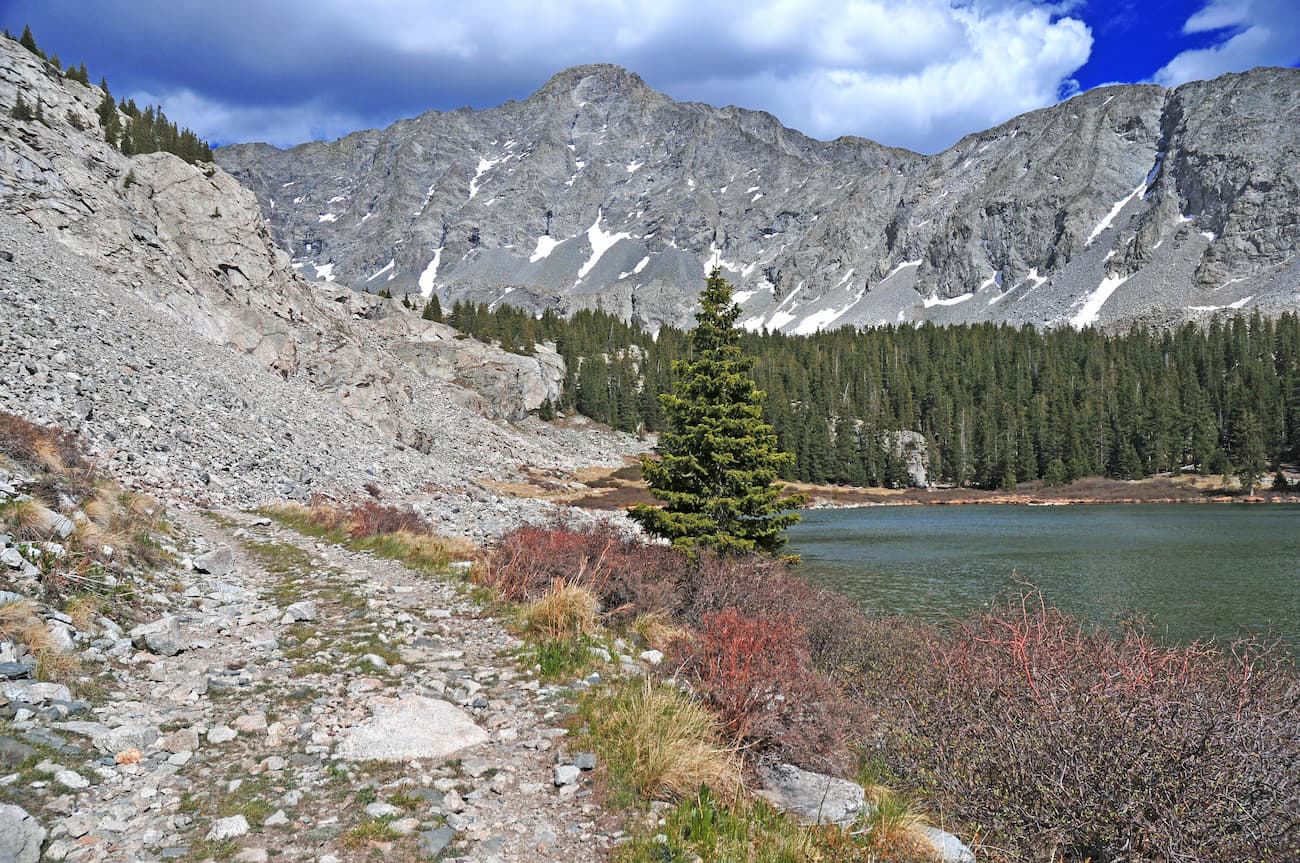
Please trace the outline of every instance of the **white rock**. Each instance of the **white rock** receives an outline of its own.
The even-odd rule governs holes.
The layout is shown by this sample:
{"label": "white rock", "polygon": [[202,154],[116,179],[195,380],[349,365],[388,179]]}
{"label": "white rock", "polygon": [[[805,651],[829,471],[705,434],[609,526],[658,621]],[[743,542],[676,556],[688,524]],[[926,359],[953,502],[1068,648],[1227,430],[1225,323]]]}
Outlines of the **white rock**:
{"label": "white rock", "polygon": [[230,817],[218,819],[214,822],[212,827],[206,835],[205,839],[217,841],[246,835],[249,831],[249,825],[244,815],[240,814]]}
{"label": "white rock", "polygon": [[376,705],[374,717],[364,723],[345,732],[336,750],[338,755],[349,761],[381,760],[396,761],[423,759],[438,761],[446,760],[467,749],[487,742],[488,736],[467,713],[448,702],[423,696],[410,695],[395,699],[372,699]]}
{"label": "white rock", "polygon": [[54,781],[70,789],[77,790],[86,788],[91,784],[88,780],[75,771],[65,769],[59,771],[54,774]]}
{"label": "white rock", "polygon": [[309,600],[303,600],[289,605],[285,610],[283,620],[290,623],[304,621],[315,621],[317,618],[317,608],[315,603]]}
{"label": "white rock", "polygon": [[210,728],[207,732],[207,738],[209,743],[216,744],[221,744],[233,740],[237,737],[238,732],[228,726],[222,725],[218,725]]}
{"label": "white rock", "polygon": [[193,562],[195,569],[201,572],[213,575],[219,578],[227,575],[234,570],[233,552],[228,545],[220,545],[211,551],[194,557]]}
{"label": "white rock", "polygon": [[802,770],[789,764],[781,764],[771,768],[764,768],[759,771],[763,788],[756,792],[777,808],[809,821],[820,822],[845,823],[854,819],[866,804],[864,789],[856,783],[830,776]]}
{"label": "white rock", "polygon": [[938,859],[944,863],[975,863],[976,858],[973,852],[956,836],[941,829],[926,825],[918,828],[919,832],[924,835],[931,845]]}

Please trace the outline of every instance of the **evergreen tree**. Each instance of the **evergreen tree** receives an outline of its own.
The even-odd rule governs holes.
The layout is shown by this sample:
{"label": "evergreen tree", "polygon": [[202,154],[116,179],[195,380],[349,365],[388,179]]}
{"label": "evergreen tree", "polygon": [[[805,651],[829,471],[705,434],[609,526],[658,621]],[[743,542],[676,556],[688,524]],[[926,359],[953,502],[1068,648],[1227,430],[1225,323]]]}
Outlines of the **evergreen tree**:
{"label": "evergreen tree", "polygon": [[1276,471],[1271,488],[1275,492],[1286,492],[1290,490],[1291,486],[1283,470],[1279,467]]}
{"label": "evergreen tree", "polygon": [[44,54],[37,46],[29,26],[25,25],[19,41],[21,45],[32,53],[43,58]]}
{"label": "evergreen tree", "polygon": [[739,332],[733,327],[741,310],[732,300],[732,289],[715,267],[700,297],[700,307],[691,336],[691,356],[676,363],[677,382],[672,393],[662,398],[668,428],[660,438],[659,459],[643,458],[643,470],[651,494],[665,503],[665,507],[634,506],[629,514],[651,533],[670,539],[675,545],[689,549],[708,547],[726,553],[758,551],[775,554],[785,543],[784,531],[800,518],[793,508],[804,502],[798,497],[784,498],[776,476],[794,457],[778,449],[776,436],[762,415],[762,395],[751,376],[755,360],[741,350]]}
{"label": "evergreen tree", "polygon": [[30,105],[25,102],[21,92],[17,92],[16,101],[10,112],[10,116],[14,119],[22,121],[30,121],[35,118],[35,114]]}
{"label": "evergreen tree", "polygon": [[1247,409],[1243,409],[1234,424],[1233,437],[1233,471],[1240,481],[1244,493],[1248,495],[1252,494],[1256,485],[1265,472],[1267,455],[1259,422],[1254,413]]}

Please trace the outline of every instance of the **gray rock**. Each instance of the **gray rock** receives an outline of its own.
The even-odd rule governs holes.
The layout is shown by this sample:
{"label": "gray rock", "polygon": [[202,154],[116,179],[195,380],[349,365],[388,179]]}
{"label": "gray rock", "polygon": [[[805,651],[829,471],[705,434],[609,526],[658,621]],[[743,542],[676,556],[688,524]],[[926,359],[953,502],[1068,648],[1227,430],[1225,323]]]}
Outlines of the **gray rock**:
{"label": "gray rock", "polygon": [[72,701],[71,693],[67,686],[60,684],[19,679],[0,681],[0,695],[15,702],[25,702],[29,704],[43,704],[49,701]]}
{"label": "gray rock", "polygon": [[23,809],[15,805],[7,804],[0,804],[0,861],[7,863],[38,863],[41,855],[41,847],[47,835],[45,828]]}
{"label": "gray rock", "polygon": [[214,821],[212,827],[206,835],[207,840],[217,841],[239,837],[247,834],[251,828],[243,814],[218,819]]}
{"label": "gray rock", "polygon": [[315,621],[317,618],[317,608],[315,602],[308,600],[303,600],[292,604],[287,607],[284,613],[284,619],[288,622]]}
{"label": "gray rock", "polygon": [[56,772],[54,775],[54,781],[70,789],[77,790],[87,788],[90,784],[88,780],[80,774],[71,770],[64,769]]}
{"label": "gray rock", "polygon": [[0,766],[11,768],[19,766],[40,752],[36,749],[10,737],[0,736]]}
{"label": "gray rock", "polygon": [[802,819],[814,822],[847,823],[856,818],[866,804],[865,793],[862,787],[856,783],[826,775],[803,770],[788,764],[781,764],[774,767],[762,768],[759,772],[762,787],[757,793],[778,809],[791,813]]}
{"label": "gray rock", "polygon": [[563,787],[577,783],[581,773],[580,768],[574,765],[556,765],[553,771],[553,782],[556,787]]}
{"label": "gray rock", "polygon": [[918,832],[925,836],[931,845],[935,855],[942,863],[975,863],[976,858],[973,852],[956,836],[933,826],[925,825],[918,828]]}
{"label": "gray rock", "polygon": [[[157,727],[140,724],[131,724],[103,730],[93,734],[91,740],[93,746],[100,752],[111,755],[132,749],[145,750],[158,740],[159,734]],[[65,727],[73,723],[63,723]]]}
{"label": "gray rock", "polygon": [[187,649],[188,645],[180,632],[179,621],[174,615],[169,615],[150,623],[138,625],[129,631],[128,635],[137,648],[146,649],[155,654],[166,656],[174,656]]}
{"label": "gray rock", "polygon": [[2,662],[0,665],[0,679],[16,679],[29,677],[35,667],[33,663],[19,662]]}
{"label": "gray rock", "polygon": [[579,753],[574,759],[574,766],[583,771],[589,771],[594,769],[597,765],[597,756],[593,753]]}
{"label": "gray rock", "polygon": [[234,568],[233,552],[229,546],[223,544],[206,553],[198,555],[192,559],[196,570],[221,578],[232,572]]}
{"label": "gray rock", "polygon": [[467,713],[449,702],[422,696],[408,695],[397,699],[374,699],[375,709],[374,716],[366,722],[345,732],[336,750],[338,756],[351,761],[381,760],[388,761],[401,761],[417,759],[445,760],[488,740],[488,736]]}
{"label": "gray rock", "polygon": [[427,859],[435,859],[447,849],[455,837],[455,831],[448,827],[442,827],[420,833],[417,840],[417,846],[420,853]]}
{"label": "gray rock", "polygon": [[11,569],[18,569],[24,564],[24,558],[17,548],[9,547],[0,552],[0,562]]}
{"label": "gray rock", "polygon": [[375,801],[366,805],[364,808],[365,813],[372,818],[378,818],[393,817],[400,814],[401,810],[397,807],[391,804],[379,801]]}

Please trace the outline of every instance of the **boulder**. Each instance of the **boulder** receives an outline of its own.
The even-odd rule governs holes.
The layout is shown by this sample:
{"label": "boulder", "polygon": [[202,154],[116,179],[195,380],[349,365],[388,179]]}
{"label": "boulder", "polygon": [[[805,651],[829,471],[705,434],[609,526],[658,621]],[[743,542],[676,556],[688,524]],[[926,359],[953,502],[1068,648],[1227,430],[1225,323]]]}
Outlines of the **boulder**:
{"label": "boulder", "polygon": [[8,804],[0,804],[0,861],[7,863],[38,863],[47,831],[29,814],[19,806]]}
{"label": "boulder", "polygon": [[404,761],[417,759],[439,761],[450,759],[467,749],[487,742],[488,736],[465,711],[446,701],[422,696],[410,695],[395,699],[376,699],[375,714],[370,720],[345,732],[336,752],[339,756],[350,761],[382,760],[387,761]]}
{"label": "boulder", "polygon": [[239,814],[233,816],[217,819],[212,826],[205,838],[210,841],[219,841],[244,836],[249,832],[250,827],[245,815]]}
{"label": "boulder", "polygon": [[165,656],[175,656],[188,647],[180,632],[178,619],[173,615],[169,615],[155,621],[134,627],[127,635],[138,649],[146,649],[153,653]]}
{"label": "boulder", "polygon": [[293,622],[314,621],[317,619],[317,608],[315,603],[309,600],[302,600],[294,603],[288,606],[285,610],[283,621],[291,623]]}
{"label": "boulder", "polygon": [[234,567],[233,552],[229,546],[222,544],[210,551],[193,558],[193,564],[197,571],[215,576],[219,578],[227,575],[233,571]]}
{"label": "boulder", "polygon": [[935,827],[926,825],[916,828],[929,842],[937,859],[945,863],[975,863],[975,854],[957,836]]}
{"label": "boulder", "polygon": [[759,770],[763,788],[757,792],[775,807],[808,821],[827,823],[847,823],[856,818],[866,804],[865,793],[862,787],[854,782],[804,770],[787,763]]}

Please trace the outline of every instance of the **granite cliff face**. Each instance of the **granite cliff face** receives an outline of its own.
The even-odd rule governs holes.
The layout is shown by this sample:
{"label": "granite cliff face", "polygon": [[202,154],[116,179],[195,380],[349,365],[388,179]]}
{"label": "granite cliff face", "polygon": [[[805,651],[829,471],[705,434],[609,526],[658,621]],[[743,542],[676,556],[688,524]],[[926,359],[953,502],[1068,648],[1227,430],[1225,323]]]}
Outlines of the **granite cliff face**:
{"label": "granite cliff face", "polygon": [[966,138],[931,158],[854,138],[815,142],[764,113],[672,101],[617,66],[584,66],[561,72],[529,99],[482,111],[430,112],[388,127],[282,150],[258,143],[221,148],[217,162],[256,193],[276,238],[306,275],[351,286],[562,310],[597,307],[649,324],[687,323],[702,274],[716,262],[737,287],[745,325],[801,333],[829,327],[925,320],[1114,325],[1136,320],[1174,322],[1225,308],[1259,308],[1269,313],[1300,305],[1297,133],[1300,123],[1300,70],[1267,68],[1168,90],[1149,84],[1101,88]]}
{"label": "granite cliff face", "polygon": [[[562,359],[544,346],[528,358],[465,337],[399,303],[302,278],[273,240],[252,194],[215,165],[193,166],[165,153],[126,157],[105,142],[95,113],[103,91],[64,78],[9,38],[0,43],[0,252],[0,408],[81,431],[125,477],[214,500],[248,502],[268,492],[305,494],[313,487],[355,487],[374,476],[401,487],[479,488],[481,480],[512,478],[521,463],[563,470],[614,459],[610,441],[540,422],[527,415],[558,395],[565,371]],[[14,120],[9,113],[20,95],[28,105],[41,105],[44,119]]]}

